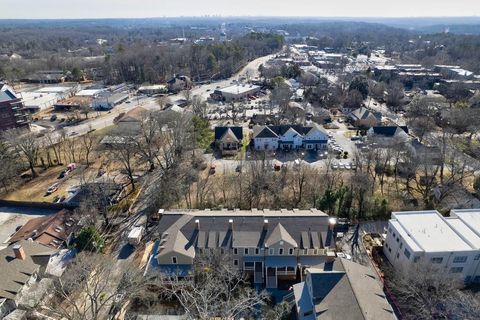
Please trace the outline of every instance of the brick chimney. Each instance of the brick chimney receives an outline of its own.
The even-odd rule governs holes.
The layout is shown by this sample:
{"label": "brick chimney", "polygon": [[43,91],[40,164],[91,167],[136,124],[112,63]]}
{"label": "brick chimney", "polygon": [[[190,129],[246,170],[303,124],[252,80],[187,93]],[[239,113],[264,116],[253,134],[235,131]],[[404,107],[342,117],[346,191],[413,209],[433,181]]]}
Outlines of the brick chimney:
{"label": "brick chimney", "polygon": [[20,244],[15,244],[12,248],[15,255],[16,259],[24,260],[26,258],[26,254],[25,254],[24,250]]}

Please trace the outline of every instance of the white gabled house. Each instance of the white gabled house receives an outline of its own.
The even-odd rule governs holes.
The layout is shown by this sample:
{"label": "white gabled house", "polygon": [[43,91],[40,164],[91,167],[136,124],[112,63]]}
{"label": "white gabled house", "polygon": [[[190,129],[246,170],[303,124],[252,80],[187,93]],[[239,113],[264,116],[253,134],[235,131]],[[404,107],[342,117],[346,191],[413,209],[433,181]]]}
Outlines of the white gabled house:
{"label": "white gabled house", "polygon": [[262,151],[273,151],[278,149],[283,150],[297,150],[301,149],[312,150],[323,150],[327,149],[328,139],[328,135],[326,131],[317,125],[307,126],[308,127],[297,125],[279,125],[277,126],[258,126],[254,128],[254,144],[255,150]]}

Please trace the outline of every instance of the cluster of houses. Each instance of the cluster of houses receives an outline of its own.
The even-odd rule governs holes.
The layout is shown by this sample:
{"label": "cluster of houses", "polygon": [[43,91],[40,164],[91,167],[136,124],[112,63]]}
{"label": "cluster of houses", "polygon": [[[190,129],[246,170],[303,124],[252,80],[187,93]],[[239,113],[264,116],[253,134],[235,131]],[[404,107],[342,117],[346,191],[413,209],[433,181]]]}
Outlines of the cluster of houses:
{"label": "cluster of houses", "polygon": [[341,318],[356,319],[396,319],[392,308],[386,298],[378,276],[372,269],[336,256],[336,220],[316,209],[306,210],[252,210],[160,211],[161,218],[157,230],[160,237],[156,242],[151,253],[145,272],[145,277],[156,277],[160,275],[174,276],[187,280],[192,277],[195,257],[214,251],[231,256],[231,264],[247,274],[253,286],[283,292],[283,299],[296,311],[298,319],[308,320]]}
{"label": "cluster of houses", "polygon": [[[297,314],[297,318],[307,320],[343,318],[350,319],[397,319],[377,272],[370,268],[344,258],[336,252],[337,231],[336,220],[316,209],[306,210],[251,210],[159,211],[161,217],[157,229],[159,237],[152,250],[144,275],[152,278],[163,274],[188,280],[192,277],[195,258],[209,252],[217,251],[230,257],[232,265],[247,274],[253,286],[283,293],[283,300],[290,304]],[[450,217],[444,217],[436,211],[394,212],[388,224],[383,249],[385,256],[397,272],[403,272],[416,263],[425,262],[434,264],[453,277],[458,277],[466,282],[480,282],[480,209],[466,210],[452,210]]]}
{"label": "cluster of houses", "polygon": [[0,280],[0,319],[22,319],[26,312],[41,301],[51,290],[54,279],[60,277],[66,269],[68,262],[75,256],[73,251],[65,248],[70,244],[74,235],[79,229],[79,222],[70,210],[62,209],[56,213],[32,219],[22,226],[5,242],[7,246],[0,250],[0,269],[2,273]]}
{"label": "cluster of houses", "polygon": [[[273,125],[255,126],[253,129],[253,137],[252,141],[254,150],[259,151],[274,151],[278,150],[287,151],[303,150],[310,151],[319,151],[326,150],[328,145],[328,134],[325,129],[316,124],[307,126],[297,125]],[[234,126],[228,126],[224,127],[215,127],[215,145],[221,151],[222,155],[229,155],[236,154],[241,148],[244,135],[242,127]]]}
{"label": "cluster of houses", "polygon": [[431,87],[437,83],[451,84],[460,83],[466,85],[472,89],[480,89],[480,76],[476,75],[472,72],[464,69],[459,66],[451,65],[436,65],[432,68],[427,68],[418,64],[398,64],[396,65],[380,65],[375,67],[373,71],[375,76],[380,79],[396,79],[404,83],[409,87],[416,85],[423,87]]}

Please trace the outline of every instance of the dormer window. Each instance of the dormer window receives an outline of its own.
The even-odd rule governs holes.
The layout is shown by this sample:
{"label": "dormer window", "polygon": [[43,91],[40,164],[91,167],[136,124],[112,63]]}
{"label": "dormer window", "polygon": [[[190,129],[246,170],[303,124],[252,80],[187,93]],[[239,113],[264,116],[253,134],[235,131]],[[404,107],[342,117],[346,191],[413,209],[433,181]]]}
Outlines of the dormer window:
{"label": "dormer window", "polygon": [[279,248],[279,255],[283,255],[284,251],[284,249],[283,248]]}
{"label": "dormer window", "polygon": [[293,255],[294,254],[294,250],[295,249],[291,248],[289,250],[289,255]]}

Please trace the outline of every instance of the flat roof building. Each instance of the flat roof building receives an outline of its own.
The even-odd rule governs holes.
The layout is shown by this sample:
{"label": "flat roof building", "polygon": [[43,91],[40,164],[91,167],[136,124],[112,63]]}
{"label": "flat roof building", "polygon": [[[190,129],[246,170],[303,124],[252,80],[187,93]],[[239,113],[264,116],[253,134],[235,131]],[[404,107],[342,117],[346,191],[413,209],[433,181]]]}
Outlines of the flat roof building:
{"label": "flat roof building", "polygon": [[261,87],[256,85],[246,84],[236,84],[227,87],[215,90],[211,97],[219,100],[230,101],[236,101],[241,100],[256,93],[260,91]]}
{"label": "flat roof building", "polygon": [[437,211],[392,212],[392,217],[389,221],[384,250],[385,254],[394,267],[401,269],[408,268],[409,264],[416,263],[422,259],[446,269],[450,273],[460,276],[466,281],[480,282],[480,209],[472,210],[452,210],[450,217],[444,217]]}

